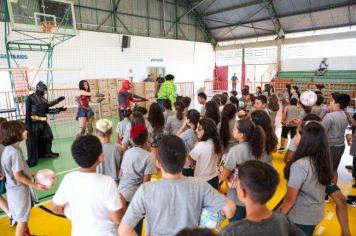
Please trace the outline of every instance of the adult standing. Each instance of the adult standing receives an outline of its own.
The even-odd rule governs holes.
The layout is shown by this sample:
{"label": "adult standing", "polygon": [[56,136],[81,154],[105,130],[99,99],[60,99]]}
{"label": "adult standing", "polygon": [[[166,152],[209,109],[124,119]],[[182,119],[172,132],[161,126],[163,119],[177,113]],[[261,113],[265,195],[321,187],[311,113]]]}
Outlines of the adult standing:
{"label": "adult standing", "polygon": [[147,77],[144,81],[145,82],[154,82],[154,81],[149,73]]}
{"label": "adult standing", "polygon": [[47,91],[47,86],[41,80],[36,86],[36,91],[32,94],[27,97],[26,102],[26,118],[25,120],[26,128],[28,131],[28,137],[26,143],[28,153],[28,157],[27,164],[31,167],[36,165],[40,157],[45,157],[49,158],[58,157],[60,153],[54,153],[52,150],[53,133],[47,121],[47,114],[56,114],[67,109],[68,108],[63,107],[55,108],[49,108],[56,105],[66,98],[62,96],[54,100],[49,102],[44,96]]}
{"label": "adult standing", "polygon": [[176,78],[171,74],[169,74],[165,76],[165,81],[162,85],[158,93],[158,96],[157,101],[162,109],[162,110],[164,109],[163,104],[164,101],[166,100],[170,100],[170,101],[173,106],[176,101],[177,94],[177,90],[174,82],[174,78]]}
{"label": "adult standing", "polygon": [[233,73],[235,74],[231,77],[232,85],[232,90],[235,91],[236,91],[236,85],[238,78],[236,75],[236,73]]}

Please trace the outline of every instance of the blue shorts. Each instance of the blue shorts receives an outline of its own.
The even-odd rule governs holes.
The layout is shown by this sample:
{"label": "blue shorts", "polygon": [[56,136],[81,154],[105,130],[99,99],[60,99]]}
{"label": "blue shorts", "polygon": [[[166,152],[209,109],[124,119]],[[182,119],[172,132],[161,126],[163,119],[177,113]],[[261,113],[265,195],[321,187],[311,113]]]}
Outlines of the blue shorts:
{"label": "blue shorts", "polygon": [[92,109],[90,109],[88,110],[82,107],[79,107],[77,113],[76,117],[77,119],[80,118],[85,117],[89,119],[89,118],[94,116],[94,111],[93,113]]}

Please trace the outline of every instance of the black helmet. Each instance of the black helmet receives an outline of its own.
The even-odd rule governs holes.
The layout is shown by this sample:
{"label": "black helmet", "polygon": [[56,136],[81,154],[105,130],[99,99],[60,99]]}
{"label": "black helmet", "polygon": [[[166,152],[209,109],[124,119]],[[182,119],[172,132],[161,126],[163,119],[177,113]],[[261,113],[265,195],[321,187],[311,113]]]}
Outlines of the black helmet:
{"label": "black helmet", "polygon": [[174,80],[175,77],[171,74],[168,74],[164,77],[166,78],[164,79],[169,81],[170,80]]}
{"label": "black helmet", "polygon": [[36,91],[38,91],[44,93],[46,90],[47,92],[47,85],[45,84],[41,81],[37,83],[36,87]]}

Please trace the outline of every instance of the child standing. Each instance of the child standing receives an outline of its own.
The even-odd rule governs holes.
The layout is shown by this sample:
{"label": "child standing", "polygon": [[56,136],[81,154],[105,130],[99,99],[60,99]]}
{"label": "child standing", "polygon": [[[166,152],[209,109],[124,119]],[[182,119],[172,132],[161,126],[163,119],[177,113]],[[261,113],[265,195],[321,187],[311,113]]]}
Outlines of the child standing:
{"label": "child standing", "polygon": [[285,109],[282,114],[282,120],[281,122],[282,126],[281,137],[281,142],[280,140],[281,145],[278,151],[282,152],[285,151],[285,139],[288,139],[289,132],[292,140],[294,136],[295,136],[297,127],[296,128],[296,124],[292,122],[292,121],[298,117],[298,115],[299,111],[297,105],[298,100],[296,98],[292,98],[290,101],[290,105],[287,105]]}
{"label": "child standing", "polygon": [[268,104],[267,106],[269,115],[270,115],[273,127],[275,127],[275,123],[276,115],[279,109],[279,100],[276,94],[271,94],[268,99]]}
{"label": "child standing", "polygon": [[279,173],[271,166],[262,162],[254,160],[244,162],[240,167],[237,182],[237,194],[239,198],[245,205],[247,213],[246,218],[237,222],[231,223],[218,234],[223,236],[246,235],[263,235],[286,236],[304,236],[304,233],[298,228],[284,215],[278,212],[272,212],[267,208],[266,203],[271,199],[275,192],[279,181]]}
{"label": "child standing", "polygon": [[166,124],[167,120],[169,116],[174,115],[174,112],[172,110],[172,105],[170,101],[171,100],[164,100],[163,102],[164,112],[163,112],[165,124]]}
{"label": "child standing", "polygon": [[1,126],[1,132],[2,142],[5,148],[2,154],[1,161],[2,171],[6,178],[6,182],[7,196],[9,208],[13,220],[17,221],[16,236],[31,236],[27,223],[29,219],[32,202],[35,198],[32,193],[31,187],[40,190],[46,190],[47,188],[40,184],[34,183],[32,180],[35,174],[30,172],[31,171],[25,160],[19,144],[27,138],[27,132],[23,123],[19,121],[9,121],[3,123]]}
{"label": "child standing", "polygon": [[291,90],[290,91],[291,94],[290,99],[295,98],[299,100],[300,94],[298,86],[292,86]]}
{"label": "child standing", "polygon": [[200,92],[198,95],[198,101],[200,105],[202,105],[200,112],[200,114],[203,118],[205,115],[205,105],[207,101],[207,97],[205,93],[204,92]]}
{"label": "child standing", "polygon": [[64,214],[66,211],[66,216],[72,221],[72,236],[82,235],[94,236],[113,236],[117,235],[117,225],[120,224],[124,211],[124,202],[117,189],[117,185],[112,178],[96,173],[96,168],[103,160],[104,156],[102,150],[102,145],[97,137],[90,135],[79,137],[72,145],[71,150],[74,160],[80,167],[79,171],[75,171],[67,174],[62,181],[55,195],[52,200],[51,209],[55,214]]}
{"label": "child standing", "polygon": [[[120,176],[119,191],[123,196],[125,200],[127,205],[129,205],[135,193],[142,183],[151,181],[151,175],[156,174],[157,170],[156,171],[155,159],[152,154],[144,149],[144,145],[148,140],[148,132],[146,126],[143,124],[137,124],[132,127],[130,132],[130,136],[134,146],[130,149],[125,152],[121,167]],[[137,234],[141,234],[142,228],[142,221],[136,229]]]}
{"label": "child standing", "polygon": [[132,110],[130,109],[126,109],[122,111],[123,119],[123,120],[118,122],[116,131],[118,134],[118,144],[121,144],[123,139],[124,139],[125,133],[126,135],[126,130],[128,126],[131,122]]}
{"label": "child standing", "polygon": [[175,106],[176,114],[174,115],[169,116],[165,125],[165,132],[169,134],[173,134],[176,135],[182,125],[183,125],[184,121],[184,111],[185,107],[183,103],[179,101],[178,101],[173,105]]}
{"label": "child standing", "polygon": [[224,165],[223,171],[219,173],[219,177],[220,181],[224,181],[229,180],[228,187],[227,197],[232,200],[233,200],[237,208],[235,215],[231,219],[231,221],[235,221],[243,219],[246,215],[246,210],[243,203],[239,200],[236,194],[236,179],[238,175],[238,169],[241,164],[246,161],[255,159],[260,160],[266,162],[270,161],[266,159],[266,155],[263,155],[264,151],[265,140],[265,136],[263,130],[260,126],[256,126],[252,121],[248,120],[240,120],[235,123],[235,125],[233,130],[234,138],[240,143],[231,148],[227,156],[227,160]]}
{"label": "child standing", "polygon": [[112,144],[110,141],[113,132],[112,127],[112,122],[106,119],[100,119],[96,124],[96,134],[100,141],[101,142],[104,155],[104,159],[97,167],[97,171],[95,172],[112,177],[116,184],[119,184],[119,175],[120,167],[122,159],[122,150],[120,146],[116,144]]}
{"label": "child standing", "polygon": [[[187,117],[184,123],[184,124],[178,132],[177,135],[178,136],[182,139],[185,145],[188,154],[194,147],[194,146],[198,140],[198,138],[195,131],[196,131],[200,116],[199,112],[196,110],[192,109],[187,112]],[[183,169],[183,175],[186,176],[194,176],[194,162],[190,161],[187,161],[184,166]]]}
{"label": "child standing", "polygon": [[323,108],[324,98],[321,94],[317,94],[317,98],[316,103],[312,108],[312,109],[311,113],[316,115],[321,116],[322,112],[323,112]]}
{"label": "child standing", "polygon": [[162,177],[159,181],[154,181],[142,184],[137,191],[132,200],[119,227],[119,235],[134,235],[134,228],[144,216],[147,220],[146,229],[145,231],[147,235],[174,235],[184,228],[197,228],[199,223],[199,217],[203,208],[211,212],[216,212],[221,211],[228,219],[235,213],[235,208],[234,204],[204,181],[198,178],[184,177],[182,174],[182,169],[186,160],[186,150],[183,141],[178,137],[174,135],[168,135],[163,138],[160,146],[158,150],[158,165],[162,172]]}
{"label": "child standing", "polygon": [[204,118],[199,120],[197,130],[197,136],[199,141],[189,154],[188,159],[196,161],[196,164],[194,174],[195,177],[198,177],[208,182],[212,186],[216,189],[218,189],[219,182],[218,175],[218,165],[220,158],[222,154],[222,149],[220,143],[220,141],[215,123],[212,119]]}
{"label": "child standing", "polygon": [[338,178],[337,171],[340,162],[345,148],[345,139],[344,137],[345,131],[348,125],[348,120],[344,110],[348,105],[350,101],[350,96],[346,94],[334,93],[333,92],[329,107],[331,112],[327,114],[324,118],[322,122],[327,134],[330,148],[331,157],[332,162],[331,162],[333,173],[333,183],[337,183]]}
{"label": "child standing", "polygon": [[313,235],[316,226],[323,219],[324,213],[324,204],[326,186],[330,185],[332,178],[327,138],[325,130],[322,125],[317,122],[311,121],[305,127],[301,136],[295,136],[295,141],[298,147],[292,160],[288,162],[284,170],[284,174],[287,181],[287,192],[282,204],[281,211],[283,214],[287,214],[290,220],[303,230],[306,235]]}

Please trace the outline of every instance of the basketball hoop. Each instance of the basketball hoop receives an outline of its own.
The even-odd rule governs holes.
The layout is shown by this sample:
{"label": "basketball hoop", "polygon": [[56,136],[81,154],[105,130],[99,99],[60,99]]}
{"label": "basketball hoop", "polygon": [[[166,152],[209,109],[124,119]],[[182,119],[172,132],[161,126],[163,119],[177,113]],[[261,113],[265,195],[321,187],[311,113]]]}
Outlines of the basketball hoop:
{"label": "basketball hoop", "polygon": [[51,33],[54,31],[52,30],[59,27],[59,23],[55,21],[43,21],[45,22],[41,22],[42,32],[47,33]]}

